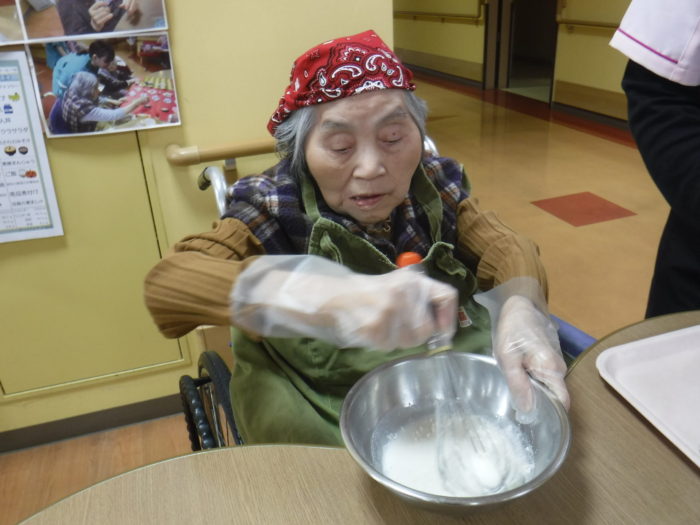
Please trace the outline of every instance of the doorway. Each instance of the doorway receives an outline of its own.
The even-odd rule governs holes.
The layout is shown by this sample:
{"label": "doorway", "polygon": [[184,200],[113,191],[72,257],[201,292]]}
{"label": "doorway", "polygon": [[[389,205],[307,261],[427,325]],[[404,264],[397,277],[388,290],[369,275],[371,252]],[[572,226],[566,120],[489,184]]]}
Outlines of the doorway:
{"label": "doorway", "polygon": [[556,15],[557,9],[557,0],[499,0],[500,14],[498,24],[497,52],[490,55],[498,58],[497,77],[495,86],[503,90],[544,102],[550,103],[551,99],[555,60],[557,31]]}

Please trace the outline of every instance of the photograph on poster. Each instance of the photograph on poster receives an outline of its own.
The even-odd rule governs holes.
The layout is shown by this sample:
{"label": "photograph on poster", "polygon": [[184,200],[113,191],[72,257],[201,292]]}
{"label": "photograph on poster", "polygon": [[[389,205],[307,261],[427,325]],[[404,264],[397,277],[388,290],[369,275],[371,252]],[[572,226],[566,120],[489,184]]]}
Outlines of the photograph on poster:
{"label": "photograph on poster", "polygon": [[48,137],[111,133],[140,129],[179,125],[179,113],[168,39],[165,33],[118,38],[56,42],[30,45],[38,90],[39,102]]}
{"label": "photograph on poster", "polygon": [[0,0],[0,45],[9,44],[22,41],[23,37],[19,17],[15,0]]}
{"label": "photograph on poster", "polygon": [[23,19],[29,40],[40,40],[64,36],[77,36],[90,35],[95,38],[104,37],[112,37],[116,33],[134,33],[159,31],[167,29],[164,0],[23,0],[27,5],[27,9],[23,11]]}

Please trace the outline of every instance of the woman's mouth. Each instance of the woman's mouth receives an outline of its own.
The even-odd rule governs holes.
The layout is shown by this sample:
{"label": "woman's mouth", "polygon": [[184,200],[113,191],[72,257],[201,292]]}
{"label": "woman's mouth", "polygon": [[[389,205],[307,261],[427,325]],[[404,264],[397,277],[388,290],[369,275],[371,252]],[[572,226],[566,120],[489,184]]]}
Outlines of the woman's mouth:
{"label": "woman's mouth", "polygon": [[359,208],[370,208],[374,206],[382,200],[384,194],[365,194],[363,195],[357,195],[350,198]]}

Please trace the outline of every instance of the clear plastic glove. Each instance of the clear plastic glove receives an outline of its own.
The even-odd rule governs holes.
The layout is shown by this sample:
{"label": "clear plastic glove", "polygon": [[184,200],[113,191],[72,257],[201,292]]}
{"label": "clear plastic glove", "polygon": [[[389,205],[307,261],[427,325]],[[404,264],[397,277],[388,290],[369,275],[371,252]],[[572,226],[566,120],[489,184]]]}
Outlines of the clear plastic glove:
{"label": "clear plastic glove", "polygon": [[475,300],[488,309],[492,320],[492,337],[494,348],[494,354],[509,386],[513,405],[518,413],[518,418],[523,422],[534,420],[536,416],[535,398],[529,376],[544,383],[568,410],[570,401],[564,378],[567,369],[561,351],[556,326],[548,315],[545,301],[537,281],[531,278],[521,277],[507,282],[489,291],[475,296]]}
{"label": "clear plastic glove", "polygon": [[364,347],[387,350],[417,346],[423,343],[436,332],[454,334],[458,292],[454,288],[408,269],[401,269],[379,275],[367,275],[355,273],[343,266],[318,256],[306,255],[261,256],[239,276],[231,293],[232,319],[235,326],[264,336],[279,337],[312,337],[330,342],[340,347]]}

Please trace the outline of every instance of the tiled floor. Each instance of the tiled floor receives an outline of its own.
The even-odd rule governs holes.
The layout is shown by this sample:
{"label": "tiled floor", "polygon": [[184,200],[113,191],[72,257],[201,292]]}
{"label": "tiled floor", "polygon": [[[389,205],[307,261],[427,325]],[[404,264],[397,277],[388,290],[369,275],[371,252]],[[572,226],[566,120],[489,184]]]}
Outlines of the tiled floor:
{"label": "tiled floor", "polygon": [[[630,134],[624,130],[585,120],[570,114],[551,111],[547,104],[505,92],[481,92],[473,88],[418,78],[417,94],[428,100],[431,111],[427,130],[443,155],[458,159],[463,163],[471,181],[473,194],[480,199],[482,208],[495,210],[505,223],[538,242],[550,281],[550,308],[553,313],[596,337],[601,337],[621,327],[642,320],[658,241],[669,208],[648,175]],[[532,203],[581,193],[591,194],[629,212],[629,216],[575,226]],[[575,215],[574,201],[558,211]]]}
{"label": "tiled floor", "polygon": [[[564,114],[551,112],[546,104],[502,92],[482,93],[472,88],[434,84],[418,79],[418,94],[428,101],[432,115],[427,128],[442,154],[462,161],[483,208],[496,210],[504,222],[538,242],[550,281],[550,310],[555,314],[598,338],[642,318],[660,231],[668,209],[649,177],[628,133]],[[11,523],[76,490],[126,470],[188,451],[184,422],[180,415],[151,422],[0,456],[0,524]],[[581,207],[592,200],[625,210],[621,217],[601,216],[600,209],[576,226],[569,216],[581,216]],[[549,201],[561,204],[557,209],[547,211],[534,203]]]}
{"label": "tiled floor", "polygon": [[191,451],[183,415],[179,414],[138,424],[130,425],[111,430],[0,455],[0,525],[12,525],[57,501],[86,487],[137,467],[185,454]]}

